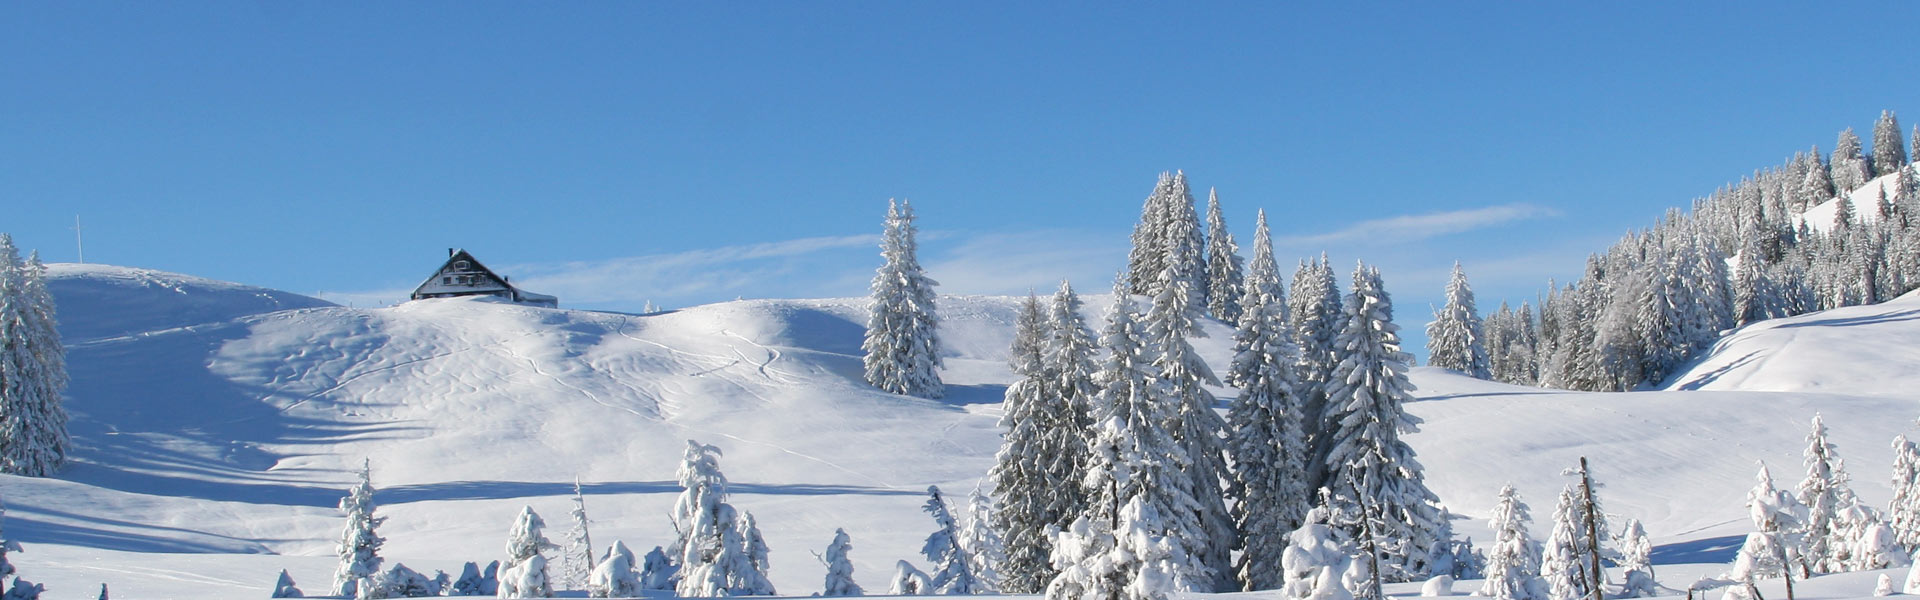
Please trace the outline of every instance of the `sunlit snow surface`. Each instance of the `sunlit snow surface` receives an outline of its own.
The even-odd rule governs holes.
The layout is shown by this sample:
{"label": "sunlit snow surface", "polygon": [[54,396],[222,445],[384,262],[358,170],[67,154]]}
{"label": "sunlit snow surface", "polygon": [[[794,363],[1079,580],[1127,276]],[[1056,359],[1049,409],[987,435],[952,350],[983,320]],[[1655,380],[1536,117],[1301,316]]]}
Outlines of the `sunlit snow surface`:
{"label": "sunlit snow surface", "polygon": [[[962,498],[990,467],[998,442],[999,399],[1011,377],[1003,361],[1018,298],[941,297],[948,398],[924,400],[878,393],[859,381],[864,299],[740,301],[644,315],[542,309],[474,299],[433,300],[380,309],[353,309],[298,295],[159,272],[89,265],[54,265],[52,271],[73,382],[69,393],[78,462],[53,480],[0,477],[8,535],[28,546],[16,559],[25,578],[49,585],[48,598],[91,598],[106,581],[118,598],[261,598],[284,567],[310,595],[327,591],[340,519],[334,506],[363,459],[371,461],[387,560],[428,572],[502,558],[508,524],[522,504],[542,512],[556,541],[565,532],[572,481],[582,481],[598,546],[620,539],[639,551],[669,542],[675,470],[687,438],[721,446],[734,506],[755,513],[773,551],[773,583],[788,596],[817,592],[825,569],[814,559],[841,526],[852,535],[857,579],[870,590],[883,591],[894,560],[913,559],[932,523],[919,509],[929,484]],[[1470,380],[1444,371],[1415,369],[1421,432],[1411,437],[1433,488],[1455,513],[1460,533],[1486,540],[1483,519],[1499,487],[1510,480],[1534,508],[1536,537],[1545,535],[1563,469],[1589,456],[1608,512],[1645,521],[1661,563],[1724,562],[1747,527],[1741,501],[1762,458],[1782,483],[1797,481],[1807,419],[1822,411],[1865,499],[1885,502],[1892,435],[1908,431],[1919,406],[1900,395],[1915,370],[1908,320],[1867,316],[1824,322],[1807,315],[1788,349],[1799,372],[1737,364],[1701,391],[1596,394],[1552,392]],[[1830,577],[1795,591],[1802,597],[1866,596],[1872,577]],[[1200,353],[1224,370],[1231,332],[1211,323]],[[1718,566],[1667,566],[1661,583],[1680,588]],[[1748,328],[1689,373],[1728,361]],[[1807,383],[1825,368],[1846,370],[1846,385]],[[1088,296],[1086,314],[1097,329],[1106,298]],[[1920,310],[1909,298],[1869,310]],[[1403,328],[1422,325],[1403,309]]]}

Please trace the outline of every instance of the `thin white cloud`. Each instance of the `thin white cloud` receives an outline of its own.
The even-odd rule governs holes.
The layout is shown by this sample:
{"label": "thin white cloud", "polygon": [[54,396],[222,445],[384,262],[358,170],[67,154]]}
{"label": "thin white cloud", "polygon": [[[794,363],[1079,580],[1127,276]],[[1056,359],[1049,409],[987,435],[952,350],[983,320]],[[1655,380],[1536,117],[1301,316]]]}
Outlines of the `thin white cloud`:
{"label": "thin white cloud", "polygon": [[1083,231],[1048,230],[1026,232],[983,234],[969,237],[941,253],[932,261],[923,260],[927,274],[940,282],[939,294],[1023,294],[1031,290],[1043,292],[1054,290],[1062,279],[1069,279],[1082,292],[1098,292],[1108,289],[1117,270],[1124,267],[1127,254],[1126,238],[1105,236]]}
{"label": "thin white cloud", "polygon": [[1309,235],[1275,237],[1275,244],[1283,246],[1323,246],[1360,241],[1392,243],[1418,241],[1440,236],[1460,233],[1530,219],[1557,216],[1558,211],[1521,202],[1480,208],[1418,215],[1407,215],[1364,221],[1333,232]]}
{"label": "thin white cloud", "polygon": [[635,308],[649,300],[669,306],[696,299],[707,300],[736,296],[763,296],[790,284],[809,256],[854,248],[877,248],[880,236],[873,234],[818,237],[594,261],[579,261],[509,265],[502,270],[517,274],[515,281],[533,291],[559,296],[564,304],[631,304]]}

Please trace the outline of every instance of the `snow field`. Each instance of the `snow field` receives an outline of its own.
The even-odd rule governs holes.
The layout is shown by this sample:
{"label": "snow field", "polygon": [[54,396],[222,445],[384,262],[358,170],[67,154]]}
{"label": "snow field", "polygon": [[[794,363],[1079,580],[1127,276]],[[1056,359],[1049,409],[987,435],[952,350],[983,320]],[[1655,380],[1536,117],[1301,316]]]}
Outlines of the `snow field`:
{"label": "snow field", "polygon": [[[533,308],[473,299],[427,300],[384,309],[347,309],[297,295],[158,272],[91,265],[53,265],[52,275],[74,379],[69,393],[78,463],[55,479],[0,477],[8,535],[28,544],[18,563],[27,579],[48,584],[50,597],[92,597],[103,580],[127,598],[258,598],[284,567],[309,594],[329,587],[341,517],[334,508],[363,459],[371,459],[386,557],[426,573],[503,558],[508,526],[523,504],[533,506],[562,534],[574,477],[584,482],[596,545],[622,540],[639,554],[673,539],[667,515],[678,489],[673,474],[687,438],[720,446],[734,506],[755,514],[772,550],[772,581],[787,596],[818,592],[826,568],[814,559],[841,526],[852,536],[856,580],[881,591],[896,559],[913,560],[934,522],[919,510],[928,484],[963,499],[992,463],[1017,297],[942,297],[939,304],[949,395],[937,402],[880,393],[859,381],[865,299],[737,301],[647,316]],[[1850,369],[1846,385],[1797,386],[1776,367],[1715,379],[1713,392],[1569,393],[1499,385],[1424,367],[1413,372],[1422,431],[1409,437],[1435,493],[1457,514],[1460,534],[1486,541],[1484,519],[1500,486],[1511,481],[1543,520],[1578,456],[1589,456],[1608,512],[1645,521],[1667,587],[1683,587],[1699,575],[1675,579],[1671,563],[1728,561],[1748,526],[1741,501],[1761,458],[1784,486],[1798,481],[1807,421],[1821,411],[1864,499],[1885,503],[1893,434],[1909,431],[1918,406],[1896,395],[1911,371],[1898,353],[1868,356],[1839,348],[1899,348],[1912,322],[1872,316],[1826,323],[1845,311],[1899,310],[1905,300],[1807,316],[1784,347],[1805,370]],[[1230,329],[1210,322],[1196,347],[1217,372],[1226,369]],[[1798,591],[1802,597],[1861,597],[1873,587],[1870,576],[1854,592],[1846,575],[1816,580]],[[1750,327],[1730,338],[1700,365],[1735,355],[1741,335],[1769,328]],[[1098,327],[1107,300],[1087,295],[1085,315]],[[1532,533],[1543,538],[1550,524],[1536,520]]]}

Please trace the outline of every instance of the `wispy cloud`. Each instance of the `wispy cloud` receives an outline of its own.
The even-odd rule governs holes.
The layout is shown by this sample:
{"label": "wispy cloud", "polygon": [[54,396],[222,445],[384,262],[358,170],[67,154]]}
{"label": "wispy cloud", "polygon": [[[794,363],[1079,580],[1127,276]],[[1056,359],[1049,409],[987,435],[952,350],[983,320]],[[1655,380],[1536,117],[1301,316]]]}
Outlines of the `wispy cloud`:
{"label": "wispy cloud", "polygon": [[1310,235],[1275,237],[1275,244],[1285,246],[1322,246],[1361,241],[1393,243],[1418,241],[1440,236],[1461,233],[1523,220],[1556,216],[1558,212],[1552,209],[1523,203],[1517,203],[1472,209],[1416,215],[1407,215],[1364,221],[1336,231]]}
{"label": "wispy cloud", "polygon": [[1045,230],[1011,233],[994,233],[960,237],[960,242],[938,253],[933,261],[923,261],[928,274],[940,282],[939,292],[946,294],[1023,294],[1030,290],[1046,291],[1054,289],[1062,279],[1069,279],[1083,292],[1097,292],[1107,289],[1117,269],[1124,268],[1127,254],[1127,239],[1123,236],[1106,236],[1090,232],[1069,230]]}
{"label": "wispy cloud", "polygon": [[[696,299],[717,299],[733,296],[781,295],[774,291],[795,283],[809,257],[840,250],[877,247],[879,235],[861,235],[814,237],[774,242],[590,261],[518,264],[505,267],[528,289],[559,296],[564,303],[579,305],[630,304],[636,306],[649,300],[668,305]],[[820,273],[811,273],[803,277],[816,277]]]}

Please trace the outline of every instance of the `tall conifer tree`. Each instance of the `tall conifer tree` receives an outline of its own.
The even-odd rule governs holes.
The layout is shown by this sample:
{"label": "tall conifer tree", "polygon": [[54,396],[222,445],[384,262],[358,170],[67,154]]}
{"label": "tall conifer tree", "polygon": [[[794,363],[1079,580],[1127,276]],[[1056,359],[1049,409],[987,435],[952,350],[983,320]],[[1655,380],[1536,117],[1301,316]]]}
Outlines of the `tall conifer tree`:
{"label": "tall conifer tree", "polygon": [[882,255],[885,260],[872,282],[872,299],[863,350],[866,381],[884,391],[926,398],[940,398],[945,390],[936,370],[942,365],[933,290],[937,283],[923,273],[918,262],[913,210],[907,201],[890,202],[882,244]]}
{"label": "tall conifer tree", "polygon": [[[1356,268],[1352,290],[1345,305],[1345,326],[1336,342],[1341,358],[1331,380],[1326,422],[1329,426],[1328,480],[1346,484],[1332,490],[1336,515],[1360,515],[1359,505],[1364,501],[1380,523],[1370,533],[1379,541],[1380,575],[1390,581],[1406,581],[1424,575],[1432,564],[1428,554],[1438,539],[1440,520],[1436,496],[1426,487],[1419,463],[1401,435],[1417,431],[1420,420],[1403,410],[1414,388],[1405,376],[1410,357],[1399,349],[1398,326],[1392,322],[1392,306],[1377,270],[1361,264]],[[1359,535],[1359,522],[1338,522],[1333,525],[1352,535]]]}

